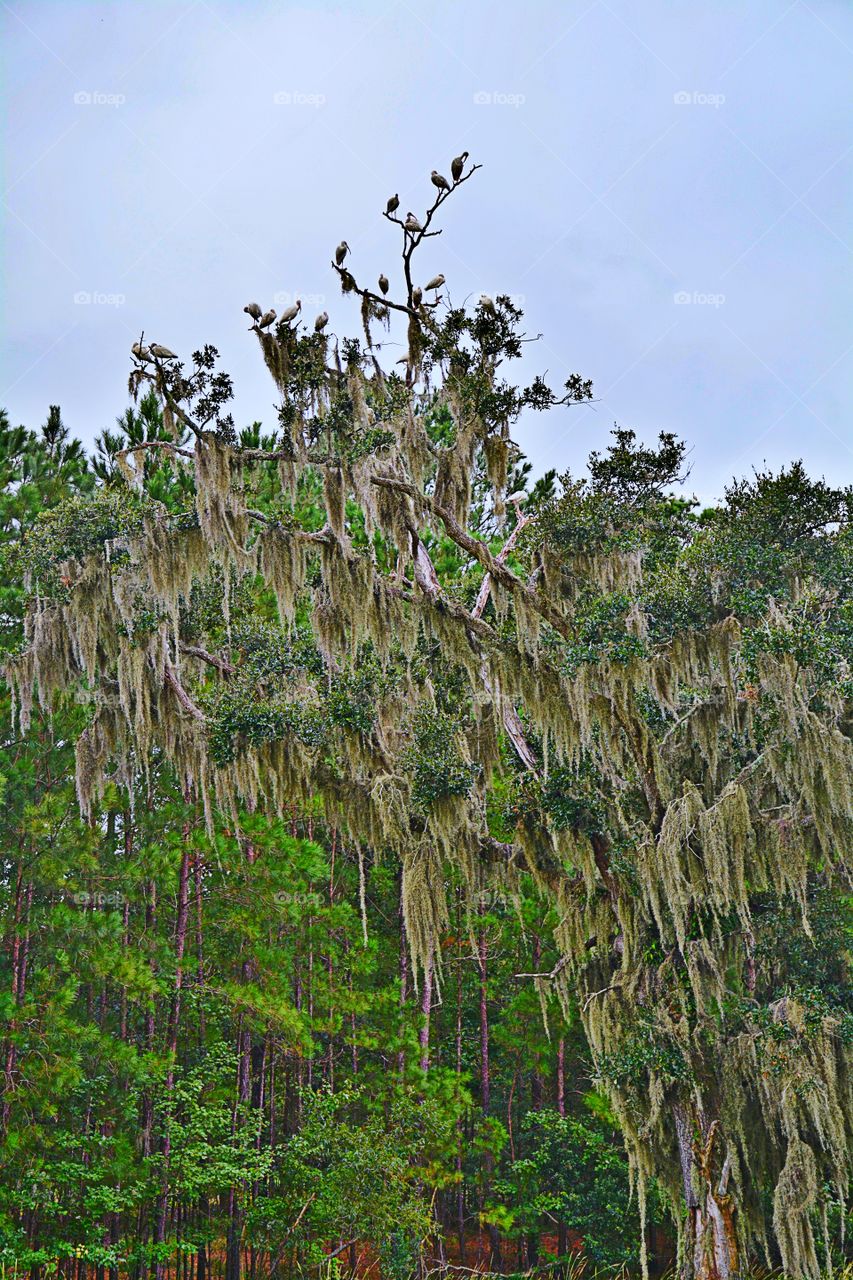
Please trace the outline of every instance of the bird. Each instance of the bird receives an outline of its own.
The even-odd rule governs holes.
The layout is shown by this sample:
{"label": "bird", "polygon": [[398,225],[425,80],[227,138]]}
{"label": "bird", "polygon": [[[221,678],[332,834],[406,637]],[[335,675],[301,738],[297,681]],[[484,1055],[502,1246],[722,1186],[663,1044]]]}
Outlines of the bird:
{"label": "bird", "polygon": [[406,230],[413,234],[422,231],[423,227],[415,215],[410,210],[407,214],[404,225]]}
{"label": "bird", "polygon": [[280,323],[289,323],[296,319],[301,309],[302,303],[298,298],[295,304],[292,305],[283,312],[280,317]]}
{"label": "bird", "polygon": [[386,213],[390,215],[394,213],[400,205],[399,196],[396,192],[393,196],[388,199],[386,207]]}
{"label": "bird", "polygon": [[148,348],[139,342],[135,342],[131,349],[134,356],[141,360],[149,359],[150,353]]}
{"label": "bird", "polygon": [[268,328],[276,318],[276,312],[273,308],[266,312],[265,312],[258,322],[258,328],[263,329]]}
{"label": "bird", "polygon": [[440,289],[445,282],[445,277],[443,274],[439,274],[434,277],[426,284],[425,289],[427,292]]}
{"label": "bird", "polygon": [[420,306],[423,295],[422,288],[415,286],[412,292],[412,302],[415,307]]}
{"label": "bird", "polygon": [[510,503],[517,505],[527,500],[529,495],[523,490],[517,490],[508,496],[507,501]]}
{"label": "bird", "polygon": [[346,256],[349,251],[349,247],[346,241],[342,239],[335,252],[335,258],[337,266],[341,266]]}
{"label": "bird", "polygon": [[441,191],[450,189],[450,185],[445,177],[435,170],[431,170],[431,182]]}
{"label": "bird", "polygon": [[451,169],[452,178],[454,182],[458,182],[461,176],[469,154],[467,150],[452,160]]}
{"label": "bird", "polygon": [[176,354],[166,347],[155,343],[150,345],[150,352],[157,358],[163,360],[169,360],[178,358]]}
{"label": "bird", "polygon": [[480,304],[484,310],[492,314],[496,314],[496,310],[494,301],[488,294],[482,294],[480,298]]}
{"label": "bird", "polygon": [[328,323],[329,317],[327,312],[323,310],[316,318],[314,324],[315,332],[321,332]]}
{"label": "bird", "polygon": [[379,276],[378,282],[379,287],[383,295],[387,295],[389,288],[389,281],[386,275],[384,273]]}
{"label": "bird", "polygon": [[256,322],[262,317],[262,311],[259,305],[255,302],[252,302],[243,308],[244,312],[247,314]]}

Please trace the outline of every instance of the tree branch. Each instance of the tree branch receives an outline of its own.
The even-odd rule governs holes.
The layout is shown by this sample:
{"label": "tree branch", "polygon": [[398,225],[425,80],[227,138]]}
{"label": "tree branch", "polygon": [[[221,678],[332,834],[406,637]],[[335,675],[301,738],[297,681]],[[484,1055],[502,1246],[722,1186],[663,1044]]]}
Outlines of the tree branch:
{"label": "tree branch", "polygon": [[452,540],[482,565],[494,580],[523,597],[536,612],[566,640],[572,640],[572,631],[569,621],[539,593],[520,579],[493,555],[486,544],[476,539],[461,526],[451,512],[412,484],[391,476],[371,476],[372,483],[404,493],[439,517]]}
{"label": "tree branch", "polygon": [[203,722],[206,718],[203,713],[192,700],[187,692],[183,689],[171,664],[167,662],[164,669],[164,681],[174,692],[180,704],[190,715]]}

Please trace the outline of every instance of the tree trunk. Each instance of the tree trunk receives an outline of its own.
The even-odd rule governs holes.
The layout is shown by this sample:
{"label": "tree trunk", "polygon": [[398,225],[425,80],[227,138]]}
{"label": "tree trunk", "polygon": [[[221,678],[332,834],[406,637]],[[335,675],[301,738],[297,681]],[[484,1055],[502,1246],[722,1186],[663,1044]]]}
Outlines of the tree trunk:
{"label": "tree trunk", "polygon": [[423,987],[421,1004],[422,1022],[419,1034],[420,1054],[420,1068],[425,1074],[429,1067],[430,1024],[431,1016],[433,980],[433,949],[431,945],[427,956],[423,978]]}
{"label": "tree trunk", "polygon": [[402,899],[402,876],[398,893],[398,905],[400,928],[399,970],[400,980],[400,992],[399,1001],[401,1013],[400,1028],[401,1046],[398,1052],[397,1063],[398,1072],[402,1076],[405,1070],[405,1050],[402,1042],[405,1031],[403,1016],[408,998],[408,945]]}
{"label": "tree trunk", "polygon": [[[463,993],[462,970],[462,900],[461,889],[456,890],[456,944],[457,948],[456,971],[456,1065],[457,1085],[461,1081],[463,1060]],[[456,1120],[457,1138],[456,1171],[457,1175],[457,1229],[461,1268],[467,1268],[465,1228],[465,1191],[463,1158],[464,1138],[461,1114]]]}
{"label": "tree trunk", "polygon": [[[564,1118],[566,1113],[565,1098],[565,1040],[561,1037],[558,1043],[557,1054],[556,1098],[559,1117]],[[568,1249],[568,1236],[566,1222],[561,1217],[558,1222],[558,1254],[561,1258],[566,1256]]]}
{"label": "tree trunk", "polygon": [[[480,1032],[481,1066],[480,1078],[481,1092],[481,1106],[484,1117],[488,1117],[491,1100],[491,1085],[489,1055],[489,1029],[487,991],[488,963],[488,942],[485,928],[481,928],[478,941],[478,952],[480,976]],[[493,1270],[500,1271],[502,1264],[500,1238],[498,1228],[492,1224],[488,1224],[487,1230],[490,1243],[490,1265]],[[488,1195],[494,1170],[494,1160],[491,1152],[485,1152],[484,1157],[484,1200]],[[484,906],[480,912],[486,911]]]}
{"label": "tree trunk", "polygon": [[738,1274],[739,1262],[734,1218],[735,1206],[729,1191],[731,1163],[728,1153],[724,1156],[719,1176],[715,1173],[714,1153],[719,1135],[719,1122],[691,1115],[682,1103],[675,1103],[673,1112],[687,1212],[687,1227],[682,1264],[683,1280],[730,1280]]}
{"label": "tree trunk", "polygon": [[[535,1112],[542,1110],[544,1092],[542,1074],[540,1070],[538,1055],[535,1055],[532,1066],[531,1079],[531,1109]],[[532,1267],[537,1265],[539,1257],[539,1232],[538,1227],[534,1227],[527,1235],[527,1266]],[[542,948],[540,936],[535,934],[532,941],[532,972],[539,972],[542,959]]]}
{"label": "tree trunk", "polygon": [[[20,1003],[20,984],[22,947],[21,926],[23,895],[23,868],[19,866],[16,880],[15,903],[12,927],[11,956],[11,1001],[14,1008]],[[5,1046],[4,1061],[3,1102],[0,1114],[0,1132],[5,1132],[8,1126],[11,1108],[11,1095],[14,1085],[17,1054],[14,1038],[18,1029],[14,1015],[9,1021],[9,1036]]]}
{"label": "tree trunk", "polygon": [[[169,1197],[169,1164],[171,1153],[171,1115],[169,1109],[174,1086],[175,1068],[180,1020],[183,971],[183,960],[186,944],[189,910],[190,823],[184,823],[182,855],[179,876],[178,902],[175,935],[175,975],[173,996],[169,1019],[166,1050],[169,1063],[165,1083],[166,1107],[165,1125],[162,1143],[163,1179],[155,1228],[155,1242],[159,1244],[165,1240],[168,1219]],[[155,1267],[156,1280],[163,1280],[164,1264],[159,1260]]]}

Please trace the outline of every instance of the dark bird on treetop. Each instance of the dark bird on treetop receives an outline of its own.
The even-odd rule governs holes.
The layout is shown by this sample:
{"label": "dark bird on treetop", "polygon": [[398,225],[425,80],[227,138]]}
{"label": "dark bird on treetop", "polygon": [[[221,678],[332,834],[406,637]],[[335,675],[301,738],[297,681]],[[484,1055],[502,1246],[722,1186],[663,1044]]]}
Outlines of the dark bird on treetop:
{"label": "dark bird on treetop", "polygon": [[342,240],[338,246],[335,253],[335,258],[337,266],[341,266],[346,256],[349,251],[349,247],[346,241]]}
{"label": "dark bird on treetop", "polygon": [[451,166],[451,173],[454,182],[458,182],[461,176],[469,154],[469,151],[465,151],[453,159]]}
{"label": "dark bird on treetop", "polygon": [[399,196],[397,193],[388,199],[386,207],[386,213],[393,214],[399,206]]}

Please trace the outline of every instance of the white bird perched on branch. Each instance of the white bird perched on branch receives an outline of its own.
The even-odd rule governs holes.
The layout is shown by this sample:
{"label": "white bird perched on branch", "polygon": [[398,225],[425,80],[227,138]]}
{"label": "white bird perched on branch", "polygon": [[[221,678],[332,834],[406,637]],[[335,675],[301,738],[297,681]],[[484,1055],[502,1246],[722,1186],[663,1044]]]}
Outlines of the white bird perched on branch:
{"label": "white bird perched on branch", "polygon": [[445,177],[435,170],[431,170],[431,182],[441,191],[450,189],[450,185]]}
{"label": "white bird perched on branch", "polygon": [[517,506],[526,501],[529,496],[524,490],[517,490],[507,497],[508,502]]}
{"label": "white bird perched on branch", "polygon": [[396,193],[388,199],[386,207],[386,214],[394,214],[399,206],[399,194]]}
{"label": "white bird perched on branch", "polygon": [[289,307],[280,315],[280,323],[289,323],[295,320],[301,310],[301,300],[297,299],[295,303]]}
{"label": "white bird perched on branch", "polygon": [[267,328],[272,324],[276,317],[276,312],[273,308],[266,312],[265,312],[258,322],[258,328],[263,329]]}
{"label": "white bird perched on branch", "polygon": [[324,329],[328,322],[329,316],[327,312],[323,311],[315,318],[314,327],[315,332],[320,332]]}
{"label": "white bird perched on branch", "polygon": [[256,302],[252,302],[243,308],[244,312],[247,314],[256,322],[262,317],[262,311],[260,307]]}
{"label": "white bird perched on branch", "polygon": [[480,304],[483,308],[483,309],[491,314],[496,314],[496,309],[494,301],[488,294],[482,294],[480,298]]}
{"label": "white bird perched on branch", "polygon": [[132,346],[132,353],[137,359],[146,360],[150,357],[150,349],[139,342],[135,342]]}
{"label": "white bird perched on branch", "polygon": [[442,274],[438,274],[425,284],[425,289],[427,292],[440,289],[445,282],[445,276]]}
{"label": "white bird perched on branch", "polygon": [[452,178],[454,182],[458,182],[462,175],[469,153],[467,150],[452,160],[451,169]]}
{"label": "white bird perched on branch", "polygon": [[378,283],[379,287],[383,295],[387,295],[389,288],[389,281],[386,275],[384,273],[379,275]]}
{"label": "white bird perched on branch", "polygon": [[412,291],[412,302],[415,307],[420,306],[423,295],[423,291],[419,286],[415,286]]}
{"label": "white bird perched on branch", "polygon": [[411,211],[407,213],[404,225],[406,230],[413,234],[422,231],[423,227],[415,215]]}
{"label": "white bird perched on branch", "polygon": [[150,345],[150,351],[157,359],[166,360],[178,359],[177,355],[165,346],[156,343]]}
{"label": "white bird perched on branch", "polygon": [[342,265],[346,256],[349,251],[349,247],[346,241],[342,239],[335,252],[335,259],[338,266]]}

